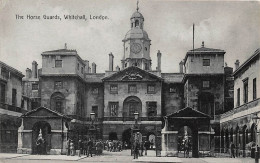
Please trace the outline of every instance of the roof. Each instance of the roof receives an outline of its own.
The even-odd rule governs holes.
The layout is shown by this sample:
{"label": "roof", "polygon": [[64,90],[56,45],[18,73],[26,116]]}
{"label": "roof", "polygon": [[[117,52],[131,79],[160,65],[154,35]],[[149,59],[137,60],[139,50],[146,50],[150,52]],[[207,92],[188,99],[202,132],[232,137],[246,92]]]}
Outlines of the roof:
{"label": "roof", "polygon": [[131,19],[134,18],[142,18],[144,21],[144,18],[142,14],[140,12],[136,11],[132,14]]}
{"label": "roof", "polygon": [[1,65],[6,68],[10,71],[17,75],[18,76],[22,78],[23,77],[25,76],[22,74],[23,73],[14,68],[1,61],[0,60],[0,65]]}
{"label": "roof", "polygon": [[186,54],[185,58],[184,59],[184,65],[187,59],[188,55],[201,54],[217,54],[215,53],[221,54],[225,54],[226,52],[224,50],[211,48],[207,48],[203,46],[201,47],[193,50],[189,50]]}
{"label": "roof", "polygon": [[243,64],[234,71],[233,76],[234,76],[238,73],[245,67],[250,64],[251,64],[252,61],[258,57],[259,57],[260,52],[260,48],[258,48],[253,54],[253,55],[246,60]]}
{"label": "roof", "polygon": [[[61,113],[50,109],[42,106],[40,107],[39,107],[22,115],[21,117],[30,117],[30,115],[34,115],[33,114],[42,110],[47,111],[49,113],[51,113],[56,116],[68,119],[72,120],[71,119],[71,118]],[[50,117],[49,115],[48,117]]]}
{"label": "roof", "polygon": [[190,107],[187,107],[182,109],[178,111],[177,111],[174,113],[170,114],[164,117],[171,118],[182,118],[186,119],[201,118],[205,118],[210,119],[210,116],[206,114],[194,109]]}
{"label": "roof", "polygon": [[135,76],[133,77],[137,77],[132,80],[135,81],[140,81],[139,77],[140,79],[141,77],[141,81],[143,81],[142,78],[143,80],[142,75],[140,78],[140,74],[134,72],[140,72],[144,74],[148,75],[156,79],[156,80],[160,80],[160,81],[164,80],[162,78],[147,71],[141,69],[135,66],[130,66],[132,67],[128,67],[122,70],[112,74],[106,77],[102,78],[103,82],[105,80],[112,79],[113,77],[120,76],[120,74],[126,74],[122,77],[124,78],[125,77],[129,77],[131,78],[133,74]]}
{"label": "roof", "polygon": [[102,83],[102,78],[106,77],[105,76],[105,73],[94,73],[96,74],[91,73],[87,73],[85,77],[87,83]]}
{"label": "roof", "polygon": [[164,80],[164,82],[169,83],[182,83],[182,82],[184,75],[183,73],[161,73],[161,76]]}
{"label": "roof", "polygon": [[46,51],[42,53],[44,54],[51,53],[77,53],[77,51],[76,50],[66,49],[59,49],[57,50]]}
{"label": "roof", "polygon": [[132,39],[141,39],[150,40],[146,31],[138,27],[134,27],[132,28],[127,32],[123,41],[125,40]]}

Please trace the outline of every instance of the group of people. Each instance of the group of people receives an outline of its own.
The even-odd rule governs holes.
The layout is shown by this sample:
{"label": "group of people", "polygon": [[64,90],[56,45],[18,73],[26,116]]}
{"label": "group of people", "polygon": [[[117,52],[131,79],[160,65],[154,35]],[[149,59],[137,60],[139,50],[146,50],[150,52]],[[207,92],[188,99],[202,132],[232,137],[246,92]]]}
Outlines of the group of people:
{"label": "group of people", "polygon": [[138,156],[143,156],[143,152],[145,152],[145,157],[147,154],[147,150],[148,150],[150,146],[150,142],[147,140],[143,141],[139,142],[140,141],[135,141],[132,146],[132,150],[130,151],[132,151],[131,155],[134,154],[134,159],[138,159]]}
{"label": "group of people", "polygon": [[[79,156],[80,158],[81,154],[88,156],[87,157],[91,156],[92,158],[94,152],[96,156],[97,155],[101,155],[103,150],[103,143],[100,141],[93,141],[90,137],[87,141],[87,139],[81,140],[83,139],[79,139],[77,143],[78,156]],[[67,155],[73,156],[75,155],[76,147],[75,141],[72,139],[68,139],[67,141],[67,145],[66,147],[67,151]]]}
{"label": "group of people", "polygon": [[104,149],[110,152],[119,152],[123,150],[123,145],[122,141],[116,140],[109,140],[105,141],[104,145]]}

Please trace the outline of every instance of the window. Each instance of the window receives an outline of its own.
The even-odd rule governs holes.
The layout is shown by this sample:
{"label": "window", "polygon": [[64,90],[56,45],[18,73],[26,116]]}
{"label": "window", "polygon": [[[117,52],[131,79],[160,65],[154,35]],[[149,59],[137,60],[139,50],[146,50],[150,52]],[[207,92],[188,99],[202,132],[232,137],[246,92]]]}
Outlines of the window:
{"label": "window", "polygon": [[203,66],[210,66],[210,59],[203,59]]}
{"label": "window", "polygon": [[210,82],[208,81],[203,81],[202,85],[204,89],[205,88],[209,88],[210,86]]}
{"label": "window", "polygon": [[1,83],[0,88],[1,92],[0,96],[1,94],[0,98],[1,96],[0,101],[1,103],[5,103],[5,99],[6,95],[5,96],[6,89],[5,84]]}
{"label": "window", "polygon": [[1,70],[1,75],[5,78],[7,79],[8,77],[8,70],[7,72],[6,68],[2,67]]}
{"label": "window", "polygon": [[38,90],[38,84],[32,84],[32,90]]}
{"label": "window", "polygon": [[59,112],[61,112],[62,108],[62,101],[60,100],[56,100],[55,106],[55,110]]}
{"label": "window", "polygon": [[55,60],[55,67],[62,67],[62,60]]}
{"label": "window", "polygon": [[62,89],[62,81],[55,81],[55,84],[54,89]]}
{"label": "window", "polygon": [[12,105],[15,106],[17,105],[17,90],[16,89],[12,89]]}
{"label": "window", "polygon": [[237,91],[237,106],[240,106],[240,88],[238,88]]}
{"label": "window", "polygon": [[92,106],[92,113],[95,113],[95,117],[98,117],[98,106]]}
{"label": "window", "polygon": [[128,89],[129,93],[136,93],[137,91],[137,89],[136,84],[129,84]]}
{"label": "window", "polygon": [[157,106],[157,102],[148,102],[146,103],[147,107],[148,117],[153,117],[157,115],[157,108],[156,110]]}
{"label": "window", "polygon": [[109,102],[109,106],[110,116],[113,117],[117,117],[118,115],[118,104],[119,106],[118,102]]}
{"label": "window", "polygon": [[98,87],[96,87],[92,89],[92,94],[96,95],[99,94],[99,90]]}
{"label": "window", "polygon": [[248,101],[248,78],[247,78],[243,80],[244,84],[244,103],[247,103]]}
{"label": "window", "polygon": [[256,78],[254,78],[253,81],[253,99],[254,101],[257,97],[257,91]]}
{"label": "window", "polygon": [[113,94],[117,94],[118,92],[118,85],[117,84],[114,84],[110,85],[110,93]]}
{"label": "window", "polygon": [[135,27],[139,26],[139,21],[137,19],[135,22]]}
{"label": "window", "polygon": [[125,63],[125,69],[127,67],[127,63]]}
{"label": "window", "polygon": [[78,71],[80,66],[78,62],[77,67]]}
{"label": "window", "polygon": [[83,67],[81,67],[81,72],[83,75]]}
{"label": "window", "polygon": [[147,93],[150,94],[154,94],[155,92],[155,85],[148,85],[147,88]]}

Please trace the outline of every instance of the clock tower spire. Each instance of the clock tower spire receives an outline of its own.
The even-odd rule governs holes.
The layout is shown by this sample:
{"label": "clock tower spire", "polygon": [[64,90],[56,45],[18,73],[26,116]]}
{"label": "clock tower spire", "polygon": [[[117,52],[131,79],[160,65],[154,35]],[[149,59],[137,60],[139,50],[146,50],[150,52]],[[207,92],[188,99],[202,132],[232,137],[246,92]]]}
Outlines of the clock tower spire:
{"label": "clock tower spire", "polygon": [[144,70],[151,70],[151,66],[150,49],[151,41],[148,36],[147,32],[143,29],[144,25],[144,19],[143,15],[139,12],[139,6],[138,8],[139,1],[137,1],[137,6],[136,10],[132,15],[130,19],[130,25],[131,29],[127,32],[124,39],[122,40],[124,45],[124,54],[122,60],[121,59],[122,65],[122,69],[124,69],[130,66],[136,66]]}

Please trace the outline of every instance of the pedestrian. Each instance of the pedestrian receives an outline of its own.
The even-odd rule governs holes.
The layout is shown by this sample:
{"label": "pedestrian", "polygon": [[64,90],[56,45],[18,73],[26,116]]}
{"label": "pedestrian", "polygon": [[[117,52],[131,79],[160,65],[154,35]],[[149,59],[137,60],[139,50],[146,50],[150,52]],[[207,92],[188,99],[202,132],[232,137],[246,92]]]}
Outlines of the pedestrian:
{"label": "pedestrian", "polygon": [[81,139],[79,139],[78,144],[78,151],[79,149],[78,153],[78,157],[81,157],[82,150],[83,148],[83,144]]}
{"label": "pedestrian", "polygon": [[70,154],[70,143],[71,141],[69,137],[66,144],[67,156],[71,155]]}
{"label": "pedestrian", "polygon": [[140,146],[140,154],[138,155],[143,156],[144,145],[143,141],[141,141]]}
{"label": "pedestrian", "polygon": [[145,156],[147,156],[147,149],[148,151],[150,144],[149,146],[149,141],[145,140],[144,144]]}
{"label": "pedestrian", "polygon": [[235,158],[235,146],[233,142],[232,141],[230,146],[231,154],[231,158]]}
{"label": "pedestrian", "polygon": [[92,156],[93,142],[90,137],[89,140],[87,144],[87,149],[88,147],[87,152],[88,150],[87,155],[88,158],[89,154],[90,154],[92,158]]}
{"label": "pedestrian", "polygon": [[87,155],[87,144],[88,142],[86,138],[85,138],[83,142],[83,155]]}
{"label": "pedestrian", "polygon": [[73,156],[75,155],[75,151],[74,142],[75,141],[71,140],[70,145],[70,155]]}
{"label": "pedestrian", "polygon": [[136,141],[135,140],[133,147],[134,145],[133,149],[134,147],[134,159],[138,159],[139,151],[139,143]]}

